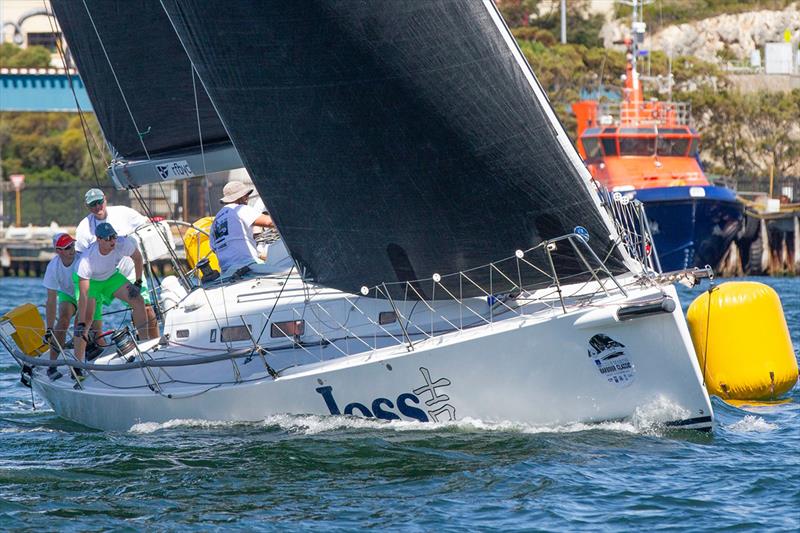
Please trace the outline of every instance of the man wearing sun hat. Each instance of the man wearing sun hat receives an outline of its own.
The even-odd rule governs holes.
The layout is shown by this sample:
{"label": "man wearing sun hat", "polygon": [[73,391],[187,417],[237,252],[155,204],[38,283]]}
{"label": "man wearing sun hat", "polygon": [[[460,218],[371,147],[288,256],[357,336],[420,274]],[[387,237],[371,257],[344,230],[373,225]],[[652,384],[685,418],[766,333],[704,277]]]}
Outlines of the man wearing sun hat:
{"label": "man wearing sun hat", "polygon": [[219,261],[220,268],[224,274],[233,272],[246,265],[260,262],[259,256],[253,234],[252,227],[275,227],[271,217],[247,205],[250,196],[254,189],[239,181],[231,181],[225,185],[220,203],[224,204],[217,214],[211,228],[210,244]]}
{"label": "man wearing sun hat", "polygon": [[[98,225],[104,222],[111,224],[119,236],[131,236],[137,228],[149,222],[147,218],[132,208],[125,206],[114,206],[108,205],[106,197],[102,190],[93,187],[85,193],[85,202],[89,213],[79,224],[76,230],[76,248],[78,252],[84,252],[96,239],[96,229]],[[121,273],[131,281],[135,281],[134,265],[129,257],[123,257],[118,266]],[[147,305],[148,323],[156,324],[155,314],[150,305],[146,282],[142,286],[142,294]],[[157,331],[154,325],[150,335],[155,335]]]}
{"label": "man wearing sun hat", "polygon": [[[79,360],[83,360],[86,345],[85,341],[86,323],[97,307],[109,304],[115,298],[127,303],[132,309],[133,321],[141,340],[149,339],[145,305],[140,293],[142,283],[143,259],[133,238],[118,236],[114,227],[106,222],[100,222],[95,229],[96,241],[82,254],[76,269],[79,287],[77,323],[74,334],[75,342],[75,355]],[[118,265],[123,257],[130,257],[134,265],[135,282],[131,283],[118,269]]]}

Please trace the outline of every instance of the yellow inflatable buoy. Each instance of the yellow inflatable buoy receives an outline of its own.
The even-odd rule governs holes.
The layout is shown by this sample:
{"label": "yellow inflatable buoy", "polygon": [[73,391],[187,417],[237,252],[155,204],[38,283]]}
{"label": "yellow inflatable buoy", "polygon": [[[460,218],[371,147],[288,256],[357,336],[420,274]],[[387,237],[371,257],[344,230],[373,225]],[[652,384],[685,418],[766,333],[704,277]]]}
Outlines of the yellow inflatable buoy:
{"label": "yellow inflatable buoy", "polygon": [[688,309],[687,318],[693,342],[709,393],[729,400],[773,400],[792,389],[798,379],[798,367],[779,297],[771,287],[758,282],[726,282],[696,298]]}
{"label": "yellow inflatable buoy", "polygon": [[[210,265],[214,270],[220,270],[218,260],[214,252],[211,251],[209,239],[206,233],[210,232],[214,217],[209,216],[200,219],[193,223],[195,227],[206,232],[205,234],[193,227],[186,231],[184,238],[184,243],[186,258],[190,268],[194,268],[198,261],[207,257]],[[202,277],[202,273],[198,272],[198,276]]]}

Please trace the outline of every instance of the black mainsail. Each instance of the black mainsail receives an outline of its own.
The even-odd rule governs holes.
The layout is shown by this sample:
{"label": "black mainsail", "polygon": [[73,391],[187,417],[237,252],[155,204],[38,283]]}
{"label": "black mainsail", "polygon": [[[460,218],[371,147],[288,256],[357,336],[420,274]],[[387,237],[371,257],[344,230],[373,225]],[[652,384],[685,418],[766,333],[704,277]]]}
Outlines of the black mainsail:
{"label": "black mainsail", "polygon": [[[125,172],[116,172],[119,186],[135,185],[164,179],[155,166],[165,167],[177,161],[193,163],[187,165],[196,174],[214,171],[242,167],[241,162],[202,85],[193,73],[191,63],[158,0],[127,0],[120,2],[101,0],[52,0],[51,4],[83,79],[107,142],[117,163],[125,165]],[[171,177],[178,177],[167,168],[163,173]],[[130,165],[139,160],[143,165]]]}
{"label": "black mainsail", "polygon": [[[486,264],[583,226],[589,232],[591,243],[614,273],[626,270],[621,254],[613,249],[610,226],[589,189],[587,173],[491,0],[310,0],[286,2],[203,0],[165,0],[161,1],[292,255],[308,276],[321,284],[354,293],[361,287],[461,271]],[[576,258],[567,253],[555,258],[558,274],[588,279]],[[523,284],[548,284],[552,281],[545,273],[529,272]],[[471,272],[471,279],[486,287],[492,282],[490,269]],[[470,286],[463,288],[463,296],[481,293]],[[494,290],[503,290],[503,280],[494,279]]]}

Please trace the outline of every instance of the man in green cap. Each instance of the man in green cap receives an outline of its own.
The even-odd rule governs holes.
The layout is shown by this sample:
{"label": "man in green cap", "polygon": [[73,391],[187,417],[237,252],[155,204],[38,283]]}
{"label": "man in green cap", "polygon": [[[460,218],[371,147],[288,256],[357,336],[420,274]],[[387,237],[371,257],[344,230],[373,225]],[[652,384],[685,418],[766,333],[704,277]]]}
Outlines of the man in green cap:
{"label": "man in green cap", "polygon": [[[92,243],[96,241],[96,228],[103,222],[110,224],[119,236],[132,236],[137,228],[149,223],[148,219],[130,207],[118,205],[109,206],[104,192],[97,188],[92,188],[85,193],[85,202],[89,213],[79,224],[76,230],[76,251],[81,252],[87,250]],[[142,293],[145,300],[148,322],[151,326],[150,336],[158,335],[157,323],[153,309],[150,305],[148,292],[144,283]],[[121,273],[131,281],[135,281],[133,264],[129,257],[123,257],[118,267]]]}

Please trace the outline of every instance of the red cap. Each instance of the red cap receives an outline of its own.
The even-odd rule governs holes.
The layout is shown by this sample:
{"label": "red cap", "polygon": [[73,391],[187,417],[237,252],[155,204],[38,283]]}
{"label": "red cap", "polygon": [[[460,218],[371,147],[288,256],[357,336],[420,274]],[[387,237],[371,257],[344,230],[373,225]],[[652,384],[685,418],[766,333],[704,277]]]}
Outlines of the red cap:
{"label": "red cap", "polygon": [[61,233],[63,234],[58,235],[54,241],[54,245],[56,249],[65,249],[75,242],[77,242],[70,235],[66,233]]}

